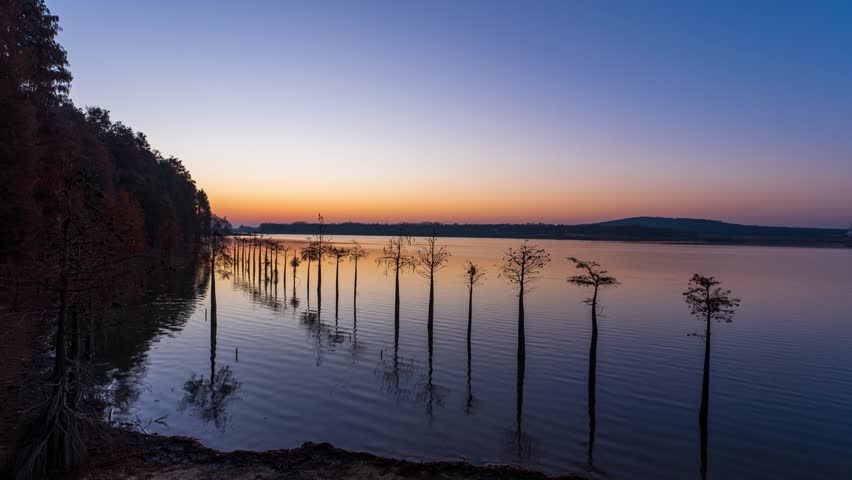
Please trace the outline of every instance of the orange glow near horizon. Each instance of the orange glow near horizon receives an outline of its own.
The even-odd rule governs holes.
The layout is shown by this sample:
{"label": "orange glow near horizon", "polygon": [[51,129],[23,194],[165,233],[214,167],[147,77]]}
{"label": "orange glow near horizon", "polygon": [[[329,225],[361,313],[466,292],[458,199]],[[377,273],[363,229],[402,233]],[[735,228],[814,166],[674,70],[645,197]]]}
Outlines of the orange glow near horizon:
{"label": "orange glow near horizon", "polygon": [[[447,223],[590,223],[634,216],[658,216],[708,218],[741,223],[764,224],[783,224],[785,217],[791,214],[808,214],[805,208],[788,208],[781,212],[774,206],[806,194],[793,191],[731,188],[711,194],[696,194],[686,187],[644,188],[609,184],[604,191],[602,185],[571,186],[565,190],[544,186],[538,190],[530,188],[503,192],[485,188],[478,188],[463,192],[447,188],[426,191],[422,185],[413,185],[407,189],[350,188],[337,191],[324,186],[315,193],[296,189],[255,189],[248,192],[214,185],[207,189],[215,213],[230,219],[234,225],[256,225],[260,223],[288,223],[296,221],[314,221],[318,212],[329,222],[376,222],[381,223],[435,221]],[[843,209],[839,206],[825,205],[825,215],[839,214]],[[745,205],[748,214],[734,215],[729,214],[743,209]]]}

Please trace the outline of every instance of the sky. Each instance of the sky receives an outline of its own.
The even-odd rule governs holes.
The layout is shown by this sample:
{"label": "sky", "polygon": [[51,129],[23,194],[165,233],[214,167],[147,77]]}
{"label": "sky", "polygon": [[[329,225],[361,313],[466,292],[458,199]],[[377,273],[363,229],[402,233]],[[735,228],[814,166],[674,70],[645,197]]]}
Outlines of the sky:
{"label": "sky", "polygon": [[59,39],[67,51],[74,79],[70,96],[79,107],[100,106],[111,111],[112,118],[146,134],[154,148],[182,159],[198,184],[208,192],[214,211],[237,224],[313,220],[320,211],[327,221],[555,222],[582,223],[642,215],[705,218],[760,225],[847,227],[852,216],[852,2],[452,1],[409,2],[241,1],[170,1],[46,0],[63,29]]}

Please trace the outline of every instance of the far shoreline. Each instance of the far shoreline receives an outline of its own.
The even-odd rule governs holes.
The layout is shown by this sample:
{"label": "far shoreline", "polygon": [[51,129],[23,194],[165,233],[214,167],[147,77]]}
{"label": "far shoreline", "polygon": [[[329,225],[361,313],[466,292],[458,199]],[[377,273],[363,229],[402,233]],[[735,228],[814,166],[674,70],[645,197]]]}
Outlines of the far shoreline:
{"label": "far shoreline", "polygon": [[[818,239],[775,240],[769,241],[765,239],[745,238],[686,240],[645,239],[625,238],[546,236],[476,236],[448,234],[439,236],[443,238],[461,238],[491,240],[527,240],[531,241],[546,240],[604,242],[636,244],[682,246],[730,246],[753,247],[806,248],[823,249],[852,249],[852,242],[844,238],[836,240]],[[264,231],[257,228],[241,227],[234,230],[234,235],[301,235],[308,236],[313,235],[316,231],[282,232],[274,232]],[[393,237],[398,234],[386,233],[337,233],[332,230],[326,233],[333,236]],[[403,233],[403,235],[416,237],[420,235],[410,235]]]}

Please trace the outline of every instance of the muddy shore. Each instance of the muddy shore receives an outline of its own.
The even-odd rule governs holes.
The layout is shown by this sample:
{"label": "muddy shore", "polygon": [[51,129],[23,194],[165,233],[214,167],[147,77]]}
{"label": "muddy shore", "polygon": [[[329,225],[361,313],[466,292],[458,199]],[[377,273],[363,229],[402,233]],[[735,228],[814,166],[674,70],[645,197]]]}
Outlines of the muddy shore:
{"label": "muddy shore", "polygon": [[130,479],[186,480],[191,479],[231,480],[254,479],[258,480],[287,479],[309,480],[320,479],[482,479],[550,479],[579,480],[583,477],[568,475],[549,477],[541,473],[506,465],[475,465],[460,461],[418,462],[386,458],[338,449],[327,443],[306,443],[298,448],[260,452],[246,451],[222,452],[204,447],[199,441],[190,438],[149,435],[132,432],[122,432],[119,441],[110,444],[109,450],[92,452],[92,460],[87,469],[79,474],[65,476],[70,479],[91,480]]}

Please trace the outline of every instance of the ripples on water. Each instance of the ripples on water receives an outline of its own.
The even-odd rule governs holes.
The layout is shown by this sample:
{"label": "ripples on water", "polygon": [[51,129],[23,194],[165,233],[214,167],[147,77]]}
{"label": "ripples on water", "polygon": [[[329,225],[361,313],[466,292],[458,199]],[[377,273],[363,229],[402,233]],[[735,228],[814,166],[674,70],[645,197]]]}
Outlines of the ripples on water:
{"label": "ripples on water", "polygon": [[[566,241],[539,241],[555,259],[526,301],[527,344],[522,389],[518,386],[516,296],[495,269],[503,251],[519,240],[442,239],[455,256],[437,276],[434,336],[430,359],[426,323],[428,285],[413,272],[402,276],[399,342],[394,342],[393,281],[373,262],[385,238],[362,237],[371,255],[360,263],[358,296],[352,296],[352,264],[341,263],[339,305],[335,305],[334,264],[324,264],[322,302],[318,302],[315,283],[306,289],[306,263],[299,268],[294,298],[292,272],[287,266],[287,285],[264,287],[241,275],[216,281],[217,315],[212,329],[208,282],[204,276],[170,279],[107,340],[108,377],[125,402],[120,414],[150,419],[166,416],[166,425],[153,423],[148,430],[197,437],[211,447],[225,450],[291,448],[308,441],[326,441],[343,448],[396,457],[427,460],[465,458],[477,463],[513,463],[556,473],[572,471],[603,478],[699,478],[699,433],[698,422],[703,354],[702,341],[687,335],[702,329],[702,322],[690,316],[681,294],[693,272],[717,276],[743,300],[732,324],[718,324],[713,330],[709,441],[709,478],[785,478],[844,477],[852,472],[852,294],[852,250],[701,246],[678,246]],[[588,369],[591,326],[589,306],[581,302],[590,292],[564,282],[575,270],[563,260],[568,255],[597,260],[623,283],[600,294],[594,449],[589,457]],[[461,266],[468,258],[487,267],[487,281],[475,291],[472,347],[469,358],[466,343],[467,297]]]}

